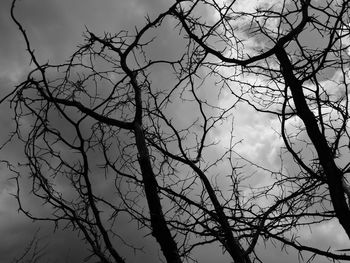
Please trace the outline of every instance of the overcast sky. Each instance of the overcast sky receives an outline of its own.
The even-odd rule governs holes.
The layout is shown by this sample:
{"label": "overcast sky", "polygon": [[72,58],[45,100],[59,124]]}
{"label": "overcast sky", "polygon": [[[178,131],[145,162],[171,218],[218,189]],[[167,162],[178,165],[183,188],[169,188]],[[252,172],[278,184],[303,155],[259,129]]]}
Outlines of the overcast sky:
{"label": "overcast sky", "polygon": [[[82,42],[82,34],[87,26],[94,33],[117,32],[122,29],[133,29],[135,25],[142,25],[147,14],[154,15],[166,9],[171,1],[162,0],[24,0],[18,0],[16,14],[25,27],[37,55],[41,62],[49,60],[53,63],[64,62],[75,49],[76,45]],[[40,235],[43,236],[44,244],[48,243],[47,252],[48,258],[53,262],[79,262],[86,256],[86,252],[75,234],[58,231],[54,233],[51,225],[32,222],[21,214],[17,214],[17,203],[11,194],[15,190],[13,182],[9,178],[5,168],[0,166],[0,243],[0,262],[9,262],[22,251],[37,229],[41,228]],[[235,135],[238,140],[244,138],[244,144],[240,144],[236,150],[256,162],[272,169],[279,169],[279,152],[282,142],[275,131],[279,129],[279,124],[277,120],[268,115],[257,115],[254,110],[246,105],[242,105],[236,109],[235,118]],[[29,69],[30,60],[25,51],[24,42],[15,25],[10,19],[10,0],[0,0],[0,96],[10,91],[17,82],[24,78]],[[308,232],[300,233],[304,238],[305,242],[316,244],[321,248],[326,249],[330,246],[339,248],[350,247],[350,243],[344,233],[338,226],[334,220],[314,228],[312,233]],[[182,42],[173,34],[170,26],[161,29],[162,41],[158,43],[157,50],[154,55],[161,57],[170,55],[178,49]],[[282,261],[285,263],[298,261],[292,249],[288,249],[289,254],[281,253],[279,247],[261,245],[258,249],[262,251],[264,262],[277,263]],[[0,138],[5,139],[9,130],[14,124],[7,113],[6,105],[1,105],[0,110],[0,120],[2,128],[0,132]],[[14,145],[0,152],[0,159],[21,160],[23,149]],[[215,262],[215,252],[203,250],[199,262]],[[229,140],[227,133],[218,131],[217,135],[222,147],[228,144]],[[263,176],[254,183],[263,185],[269,182],[270,178]],[[39,210],[41,204],[27,197],[34,210]],[[145,262],[146,257],[142,255],[126,262]],[[221,106],[229,104],[232,98],[228,96],[219,102]],[[187,108],[179,108],[176,114],[180,116],[186,116]],[[124,226],[127,231],[132,231],[130,227],[126,221]],[[232,127],[228,124],[221,127],[225,131]],[[157,251],[148,258],[157,259]],[[165,83],[167,79],[162,79],[160,70],[159,75],[160,81]],[[153,243],[149,238],[147,246],[152,247]],[[24,192],[31,190],[24,187]]]}

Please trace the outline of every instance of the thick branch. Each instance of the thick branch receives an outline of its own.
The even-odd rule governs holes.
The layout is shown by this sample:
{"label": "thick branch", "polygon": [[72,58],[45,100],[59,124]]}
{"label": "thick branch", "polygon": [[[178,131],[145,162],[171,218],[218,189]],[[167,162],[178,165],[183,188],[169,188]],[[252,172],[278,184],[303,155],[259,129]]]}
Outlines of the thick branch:
{"label": "thick branch", "polygon": [[337,218],[350,238],[350,212],[346,200],[342,183],[343,173],[337,166],[334,160],[332,151],[328,144],[326,139],[319,129],[317,121],[315,116],[312,112],[307,104],[303,90],[302,84],[295,76],[293,72],[293,67],[284,48],[282,47],[277,50],[276,55],[281,65],[282,71],[286,85],[290,87],[294,103],[297,111],[297,115],[301,118],[305,126],[307,133],[317,152],[320,163],[326,176],[332,202]]}
{"label": "thick branch", "polygon": [[147,201],[150,212],[152,234],[156,239],[159,244],[168,263],[182,263],[178,250],[177,245],[168,227],[162,211],[162,207],[158,193],[158,185],[152,167],[144,133],[142,127],[142,100],[140,87],[138,85],[136,79],[136,74],[130,74],[131,82],[135,91],[135,96],[136,110],[134,122],[134,132],[139,156],[138,159],[140,165]]}

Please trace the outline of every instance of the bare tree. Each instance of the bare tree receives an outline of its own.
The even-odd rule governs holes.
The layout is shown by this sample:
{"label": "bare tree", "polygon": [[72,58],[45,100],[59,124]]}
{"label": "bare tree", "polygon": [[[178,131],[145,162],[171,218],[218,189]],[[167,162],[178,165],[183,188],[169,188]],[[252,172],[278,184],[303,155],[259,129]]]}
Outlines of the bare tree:
{"label": "bare tree", "polygon": [[[236,8],[237,0],[221,5],[213,1],[197,1],[185,8],[179,8],[173,12],[179,19],[183,28],[191,39],[200,47],[201,51],[216,56],[221,62],[210,66],[212,70],[222,78],[223,87],[227,89],[259,111],[279,116],[281,123],[281,132],[286,148],[300,167],[302,175],[306,174],[306,180],[321,183],[327,187],[320,197],[325,201],[317,201],[326,207],[324,213],[316,216],[334,215],[350,237],[349,186],[347,180],[349,165],[348,159],[349,153],[348,116],[349,10],[349,1],[279,1],[275,4],[258,6],[252,12],[242,11]],[[208,7],[212,13],[216,13],[217,20],[210,24],[199,16],[195,16],[196,10],[204,6]],[[297,132],[288,132],[288,120],[299,118],[303,124],[297,128]],[[260,76],[262,81],[257,84],[243,79],[249,76]],[[239,66],[239,70],[231,70],[229,75],[222,75],[222,68]],[[249,38],[257,39],[262,45],[249,45]],[[313,154],[312,159],[305,157],[305,149],[311,150]],[[324,81],[333,76],[334,83],[330,85]],[[238,27],[243,25],[246,29],[237,33]],[[307,134],[307,139],[300,136],[305,130]],[[233,88],[233,83],[239,84],[240,89]],[[333,208],[325,204],[330,200]],[[319,190],[324,191],[323,187]]]}
{"label": "bare tree", "polygon": [[[8,144],[16,138],[23,142],[34,195],[43,200],[53,210],[49,216],[34,215],[23,206],[20,197],[20,175],[17,176],[19,209],[34,220],[47,220],[78,231],[91,249],[91,257],[96,257],[102,262],[128,262],[115,245],[117,239],[136,249],[118,230],[118,221],[127,214],[142,228],[148,229],[158,243],[166,262],[179,262],[195,260],[195,249],[205,245],[220,246],[235,263],[263,262],[255,249],[259,242],[277,241],[300,252],[312,252],[311,260],[317,255],[336,260],[350,260],[350,255],[303,245],[294,235],[298,229],[336,218],[349,236],[350,232],[350,212],[347,202],[350,195],[346,178],[350,166],[347,160],[349,140],[347,131],[348,109],[347,81],[348,49],[348,1],[328,1],[324,3],[305,1],[280,1],[276,4],[264,5],[252,11],[241,11],[239,2],[203,1],[176,1],[168,10],[154,18],[148,17],[144,26],[132,32],[122,31],[116,34],[107,33],[101,36],[87,30],[84,42],[67,62],[57,65],[39,62],[23,25],[15,15],[15,0],[12,4],[11,15],[23,36],[34,68],[23,82],[1,101],[11,100],[17,127]],[[224,151],[218,151],[218,141],[213,134],[224,123],[232,122],[234,109],[237,103],[247,103],[263,114],[272,114],[278,116],[286,149],[293,157],[300,169],[290,174],[283,170],[273,171],[255,164],[235,151],[234,127],[228,132],[229,144]],[[173,29],[186,47],[174,56],[153,60],[147,51],[156,45],[157,29],[174,20],[177,26]],[[274,181],[270,185],[245,191],[249,169],[269,174]],[[324,76],[339,72],[341,76],[336,81],[337,92],[328,91]],[[160,67],[167,72],[167,87],[158,85],[154,74]],[[218,102],[227,90],[236,96],[228,106],[222,107]],[[319,45],[307,44],[305,33],[311,33],[323,39]],[[188,108],[189,116],[182,118],[175,114],[178,106]],[[304,124],[289,131],[289,120],[299,118]],[[249,38],[255,38],[261,45],[249,46]],[[305,157],[306,146],[315,155],[310,158]],[[211,17],[206,17],[203,11],[208,9]],[[204,90],[212,92],[208,97]],[[302,137],[305,130],[308,137]],[[253,76],[260,81],[252,81]]]}

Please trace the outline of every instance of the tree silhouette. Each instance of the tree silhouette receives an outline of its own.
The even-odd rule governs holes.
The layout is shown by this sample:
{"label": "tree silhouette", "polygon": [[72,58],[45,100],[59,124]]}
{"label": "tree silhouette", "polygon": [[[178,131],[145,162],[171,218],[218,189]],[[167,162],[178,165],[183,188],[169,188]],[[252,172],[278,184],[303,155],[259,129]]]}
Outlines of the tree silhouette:
{"label": "tree silhouette", "polygon": [[[86,30],[84,41],[66,62],[56,65],[39,62],[21,20],[15,16],[15,0],[12,4],[11,15],[24,38],[33,68],[26,79],[0,102],[10,99],[17,127],[8,143],[22,141],[27,159],[26,165],[32,181],[32,193],[53,210],[49,216],[34,215],[24,207],[21,201],[21,173],[16,173],[18,189],[17,197],[20,210],[33,220],[48,220],[79,232],[91,249],[91,257],[96,257],[102,262],[128,262],[116,244],[116,240],[123,240],[128,247],[138,248],[118,232],[119,220],[127,216],[153,236],[159,245],[166,262],[196,261],[196,248],[204,246],[221,246],[224,254],[229,256],[235,263],[263,262],[256,250],[257,244],[263,242],[278,242],[284,246],[311,253],[310,262],[317,256],[323,256],[332,260],[350,260],[350,254],[304,245],[297,235],[298,230],[336,218],[350,237],[349,185],[346,178],[349,171],[348,96],[349,1],[278,1],[267,3],[252,9],[242,10],[240,1],[176,1],[164,12],[153,18],[147,16],[145,25],[132,31],[99,34]],[[298,168],[288,172],[282,163],[280,170],[274,171],[250,160],[235,150],[237,143],[234,139],[234,109],[239,104],[248,104],[260,114],[268,114],[279,119],[280,135],[285,145],[281,160],[290,154]],[[161,26],[173,23],[175,32],[185,47],[174,55],[155,59],[149,53],[150,48],[157,48],[156,42]],[[232,129],[224,131],[230,139],[224,150],[219,150],[219,141],[215,134],[224,124],[232,123]],[[261,187],[247,187],[259,172],[271,176],[271,184]],[[229,105],[223,106],[218,102],[228,94],[232,95]],[[158,82],[157,71],[164,71],[165,82]],[[178,116],[179,107],[185,109],[186,116]],[[291,123],[300,120],[296,127]]]}

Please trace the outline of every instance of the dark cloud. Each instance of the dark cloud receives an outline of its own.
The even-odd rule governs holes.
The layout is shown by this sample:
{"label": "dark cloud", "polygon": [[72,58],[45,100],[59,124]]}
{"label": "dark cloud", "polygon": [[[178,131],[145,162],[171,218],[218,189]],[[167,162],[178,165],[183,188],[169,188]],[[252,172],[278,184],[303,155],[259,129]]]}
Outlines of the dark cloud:
{"label": "dark cloud", "polygon": [[[23,25],[28,35],[35,53],[43,64],[49,60],[53,63],[61,63],[65,61],[75,49],[78,44],[82,42],[82,34],[86,27],[97,34],[103,34],[103,32],[118,32],[122,29],[134,29],[134,27],[143,25],[147,14],[154,15],[160,10],[165,9],[166,3],[163,1],[151,1],[147,2],[137,1],[115,1],[111,0],[95,1],[91,0],[67,1],[52,0],[48,1],[26,0],[28,1],[17,1],[15,12],[16,17]],[[0,74],[14,78],[19,77],[28,66],[30,61],[28,56],[25,52],[25,47],[23,39],[14,23],[10,18],[10,12],[11,0],[5,0],[0,2],[0,33],[1,37],[0,46]]]}
{"label": "dark cloud", "polygon": [[[117,1],[113,0],[95,1],[89,0],[85,1],[47,1],[27,0],[29,1],[17,1],[16,16],[23,24],[31,42],[32,46],[41,62],[61,63],[68,59],[78,43],[82,41],[82,34],[86,27],[98,34],[105,32],[117,32],[123,29],[134,28],[135,25],[142,26],[145,22],[145,17],[147,13],[151,12],[156,1],[145,3],[133,1]],[[16,188],[13,181],[9,181],[10,174],[1,166],[0,189],[0,230],[3,241],[0,250],[0,262],[10,262],[15,257],[19,256],[35,233],[38,227],[41,227],[40,236],[44,236],[43,245],[48,245],[45,251],[45,258],[51,262],[81,262],[88,254],[85,247],[76,232],[66,231],[54,231],[53,226],[49,224],[33,223],[27,218],[17,212],[18,205],[14,197],[10,195],[15,192]],[[0,87],[2,96],[12,89],[18,79],[24,77],[29,68],[29,58],[25,51],[24,41],[10,17],[10,0],[0,1],[0,33],[1,37],[0,46]],[[30,183],[23,178],[22,185],[23,203],[37,215],[49,213],[47,208],[42,207],[41,201],[26,196],[30,191]],[[13,144],[1,151],[1,159],[8,159],[16,162],[21,161],[23,150],[19,144]],[[144,245],[144,236],[148,233],[135,231],[137,227],[126,220],[121,224],[125,234],[131,235],[130,239],[139,239],[139,244]],[[1,123],[6,129],[0,129],[0,136],[2,143],[7,137],[8,133],[15,123],[9,114],[0,114]],[[141,258],[148,259],[140,252],[133,262],[140,262]],[[8,104],[1,104],[1,112],[7,112]],[[130,250],[124,249],[122,254],[132,254]],[[150,240],[147,246],[154,247],[154,241]],[[149,262],[159,257],[156,253]],[[105,186],[100,188],[101,191],[106,190]],[[114,185],[108,182],[108,186]]]}

